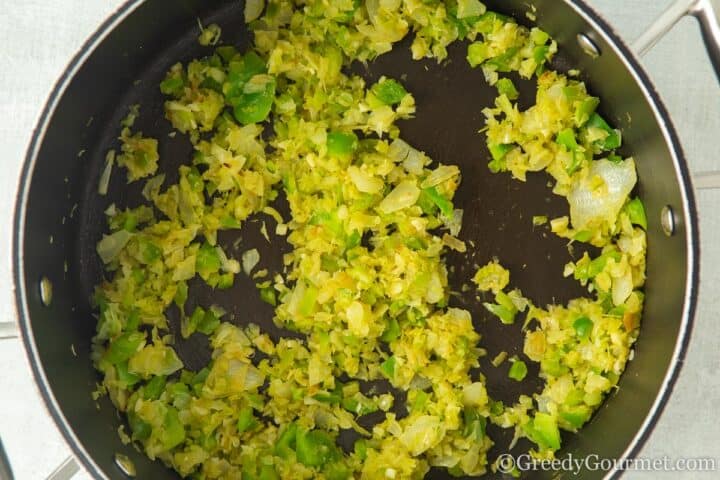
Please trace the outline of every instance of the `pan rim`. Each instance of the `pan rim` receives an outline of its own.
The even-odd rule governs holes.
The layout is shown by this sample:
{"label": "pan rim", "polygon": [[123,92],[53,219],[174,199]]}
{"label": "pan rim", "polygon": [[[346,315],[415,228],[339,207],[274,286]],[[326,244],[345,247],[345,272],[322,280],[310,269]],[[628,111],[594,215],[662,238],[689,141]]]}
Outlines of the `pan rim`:
{"label": "pan rim", "polygon": [[[564,0],[582,17],[592,26],[594,31],[612,48],[614,52],[625,65],[648,100],[670,151],[683,201],[682,207],[687,249],[687,270],[682,318],[672,357],[659,391],[642,424],[618,460],[635,458],[647,441],[658,422],[669,400],[683,366],[691,337],[697,305],[700,267],[700,241],[696,201],[686,157],[676,129],[668,111],[652,81],[635,53],[603,18],[583,0]],[[604,479],[618,479],[624,472],[616,469],[608,472]]]}
{"label": "pan rim", "polygon": [[[687,273],[682,318],[672,357],[657,395],[642,424],[618,460],[634,458],[645,444],[665,409],[681,371],[691,336],[698,296],[700,251],[697,209],[686,158],[676,130],[668,112],[653,83],[636,56],[609,24],[583,0],[564,0],[614,51],[628,69],[650,105],[671,155],[683,201],[682,208],[685,230]],[[79,441],[50,388],[35,342],[29,314],[23,255],[26,208],[34,168],[47,128],[61,98],[79,70],[100,44],[119,24],[142,4],[145,0],[128,0],[110,15],[82,45],[54,85],[44,105],[30,139],[19,177],[14,209],[12,247],[12,269],[16,314],[25,351],[44,404],[74,455],[92,476],[99,479],[108,478]],[[618,478],[623,471],[614,470],[607,473],[605,478]]]}
{"label": "pan rim", "polygon": [[74,456],[94,478],[103,479],[108,478],[81,443],[65,416],[50,387],[40,360],[30,321],[27,299],[27,293],[24,282],[25,274],[23,258],[25,218],[27,201],[31,185],[32,174],[47,128],[60,100],[77,73],[103,40],[128,16],[142,4],[145,0],[128,0],[110,14],[82,45],[72,58],[54,85],[45,102],[31,137],[21,171],[15,202],[13,225],[12,260],[13,282],[17,318],[25,352],[32,370],[36,384],[44,401],[45,406]]}

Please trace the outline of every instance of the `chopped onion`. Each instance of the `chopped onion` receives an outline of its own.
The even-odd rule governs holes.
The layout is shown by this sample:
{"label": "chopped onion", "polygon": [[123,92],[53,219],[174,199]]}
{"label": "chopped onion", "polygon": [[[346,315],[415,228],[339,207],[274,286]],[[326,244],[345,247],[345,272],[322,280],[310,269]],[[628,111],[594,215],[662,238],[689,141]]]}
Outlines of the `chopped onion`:
{"label": "chopped onion", "polygon": [[441,165],[431,172],[425,180],[421,184],[421,188],[429,188],[440,184],[445,181],[455,177],[455,176],[459,175],[460,171],[456,165]]}
{"label": "chopped onion", "polygon": [[625,274],[617,278],[613,278],[612,289],[612,297],[614,305],[622,305],[629,297],[633,290],[632,272],[628,268]]}
{"label": "chopped onion", "polygon": [[347,171],[350,178],[359,192],[375,194],[382,191],[385,183],[380,179],[369,173],[355,166],[350,166]]}
{"label": "chopped onion", "polygon": [[468,385],[463,388],[463,404],[467,406],[481,406],[487,404],[488,398],[486,388],[482,382],[475,382]]}
{"label": "chopped onion", "polygon": [[243,253],[241,258],[242,262],[242,268],[245,274],[249,276],[252,271],[259,262],[260,260],[260,255],[257,249],[252,249]]}
{"label": "chopped onion", "polygon": [[461,253],[465,252],[467,249],[465,243],[457,238],[447,233],[443,235],[442,240],[444,244],[452,249],[457,251]]}
{"label": "chopped onion", "polygon": [[370,329],[370,323],[366,316],[365,308],[363,306],[359,301],[353,301],[346,309],[346,314],[349,330],[355,335],[362,337],[367,337]]}
{"label": "chopped onion", "polygon": [[109,150],[106,156],[104,169],[99,180],[98,191],[99,195],[103,196],[107,194],[112,170],[114,164],[116,151],[114,150]]}
{"label": "chopped onion", "polygon": [[[586,177],[574,186],[568,196],[570,207],[570,215],[573,228],[577,230],[583,230],[592,226],[596,226],[604,221],[613,224],[637,180],[635,165],[633,159],[630,158],[617,164],[605,159],[593,162]],[[598,179],[602,182],[598,188]]]}
{"label": "chopped onion", "polygon": [[424,415],[419,417],[403,431],[399,438],[402,444],[407,448],[411,455],[417,456],[438,444],[444,435],[444,431],[442,427],[442,423],[437,416]]}
{"label": "chopped onion", "polygon": [[426,390],[432,386],[432,382],[424,376],[417,374],[415,374],[410,383],[409,386],[411,389],[422,390]]}
{"label": "chopped onion", "polygon": [[160,192],[161,187],[165,180],[165,174],[160,174],[147,180],[143,188],[142,193],[143,197],[149,201],[152,201]]}
{"label": "chopped onion", "polygon": [[117,258],[120,253],[132,237],[133,234],[125,230],[121,230],[109,235],[104,235],[97,246],[97,251],[102,261],[106,264]]}
{"label": "chopped onion", "polygon": [[[402,140],[403,139],[398,138],[393,141],[390,145],[388,151],[388,156],[394,161],[398,163],[403,162],[407,158],[409,153],[412,148],[409,144]],[[421,174],[423,172],[420,170]]]}
{"label": "chopped onion", "polygon": [[410,173],[416,175],[421,175],[423,172],[423,167],[428,163],[428,159],[423,153],[411,147],[403,163],[403,167]]}
{"label": "chopped onion", "polygon": [[244,14],[245,22],[249,23],[259,18],[264,8],[264,0],[246,0],[244,10]]}
{"label": "chopped onion", "polygon": [[462,229],[463,209],[455,209],[453,212],[453,218],[443,218],[444,224],[448,228],[451,235],[457,237]]}
{"label": "chopped onion", "polygon": [[405,180],[400,183],[382,200],[378,206],[378,209],[383,213],[392,213],[409,207],[415,204],[419,197],[421,192],[414,181],[410,180]]}
{"label": "chopped onion", "polygon": [[266,74],[257,74],[252,77],[243,87],[243,94],[251,94],[264,92],[268,84],[275,82],[274,77]]}
{"label": "chopped onion", "polygon": [[229,259],[221,247],[217,245],[216,249],[219,258],[221,262],[221,267],[223,271],[232,273],[236,274],[240,272],[240,265],[238,261],[233,259]]}

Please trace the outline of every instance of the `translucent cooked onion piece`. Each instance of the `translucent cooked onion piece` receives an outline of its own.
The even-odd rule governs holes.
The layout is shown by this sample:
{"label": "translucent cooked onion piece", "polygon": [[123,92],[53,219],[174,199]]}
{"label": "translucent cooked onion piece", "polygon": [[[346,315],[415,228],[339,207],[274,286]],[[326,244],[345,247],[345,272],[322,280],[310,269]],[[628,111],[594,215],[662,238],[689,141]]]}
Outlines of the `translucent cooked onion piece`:
{"label": "translucent cooked onion piece", "polygon": [[400,437],[401,443],[407,448],[411,455],[417,456],[436,445],[441,440],[444,435],[444,427],[439,417],[427,415],[424,415],[419,417],[407,427]]}
{"label": "translucent cooked onion piece", "polygon": [[262,13],[265,4],[264,0],[246,0],[244,10],[244,14],[245,22],[249,23],[259,18]]}
{"label": "translucent cooked onion piece", "polygon": [[382,201],[378,206],[378,210],[383,213],[387,214],[399,211],[414,205],[417,201],[420,195],[421,191],[414,180],[406,180],[399,183]]}
{"label": "translucent cooked onion piece", "polygon": [[243,271],[248,277],[252,271],[259,262],[260,260],[260,255],[257,249],[252,249],[243,253],[241,258]]}
{"label": "translucent cooked onion piece", "polygon": [[455,165],[441,165],[434,170],[433,170],[421,184],[421,188],[429,188],[440,184],[459,175],[461,170]]}
{"label": "translucent cooked onion piece", "polygon": [[125,230],[121,230],[109,235],[104,235],[102,239],[97,246],[97,252],[104,264],[106,264],[116,259],[133,235],[132,233]]}
{"label": "translucent cooked onion piece", "polygon": [[637,179],[635,164],[632,157],[618,163],[605,159],[592,162],[586,176],[572,188],[568,196],[572,226],[576,230],[588,230],[599,227],[604,223],[614,224],[619,213],[636,183]]}

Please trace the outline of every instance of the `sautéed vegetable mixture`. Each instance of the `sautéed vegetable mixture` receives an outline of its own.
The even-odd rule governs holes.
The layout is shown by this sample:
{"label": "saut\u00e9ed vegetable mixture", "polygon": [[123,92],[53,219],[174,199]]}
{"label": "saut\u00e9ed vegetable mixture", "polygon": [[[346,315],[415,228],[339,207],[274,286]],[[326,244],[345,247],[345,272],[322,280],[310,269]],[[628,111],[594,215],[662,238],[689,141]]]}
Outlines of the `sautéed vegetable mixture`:
{"label": "saut\u00e9ed vegetable mixture", "polygon": [[[637,179],[633,159],[618,156],[622,135],[596,112],[600,100],[590,95],[582,82],[547,67],[557,48],[547,33],[486,9],[478,0],[272,0],[267,3],[248,0],[244,14],[255,41],[246,52],[219,43],[221,32],[215,24],[203,29],[199,39],[210,55],[171,68],[159,87],[166,97],[165,115],[179,135],[187,135],[195,149],[172,185],[159,170],[158,141],[135,130],[136,106],[123,123],[119,151],[109,153],[99,192],[105,194],[113,163],[125,170],[128,182],[143,182],[144,205],[132,209],[114,205],[107,209],[108,231],[96,248],[107,273],[94,298],[99,314],[92,358],[103,379],[95,395],[106,394],[128,422],[120,437],[187,477],[201,479],[421,479],[434,466],[453,474],[479,476],[494,469],[486,455],[493,443],[485,427],[494,423],[532,441],[534,457],[550,459],[561,446],[560,432],[580,430],[619,380],[637,336],[643,301],[647,225],[642,202],[631,196]],[[462,178],[458,166],[439,164],[403,140],[396,121],[414,116],[415,99],[398,78],[382,78],[372,85],[344,69],[352,62],[370,62],[410,35],[412,57],[444,60],[451,42],[465,41],[468,61],[499,91],[494,104],[483,110],[491,171],[524,181],[528,172],[546,171],[553,179],[553,193],[567,198],[570,216],[549,220],[551,230],[560,237],[598,247],[598,256],[586,255],[565,267],[565,273],[587,287],[588,295],[563,305],[538,306],[509,285],[511,273],[493,258],[474,275],[475,287],[493,299],[483,305],[499,322],[511,324],[522,311],[525,324],[524,360],[514,356],[506,366],[510,379],[524,380],[530,361],[539,363],[542,392],[507,405],[488,397],[483,376],[470,375],[485,353],[468,311],[451,307],[445,253],[471,249],[462,239],[462,211],[452,200]],[[255,325],[236,326],[217,304],[188,309],[189,281],[197,277],[214,289],[231,288],[237,275],[254,275],[258,296],[274,307],[274,323],[296,334],[274,340]],[[250,217],[261,213],[273,216],[290,246],[282,272],[252,272],[260,258],[256,249],[236,259],[218,244],[218,231],[240,229]],[[199,371],[187,370],[174,348],[166,312],[180,310],[180,336],[207,335],[213,359]],[[535,104],[521,111],[509,72],[538,80]],[[352,430],[358,439],[348,451],[336,442],[339,432]],[[395,388],[383,393],[363,388],[365,382],[383,379]],[[288,200],[290,216],[285,219],[274,206],[279,194]],[[357,419],[372,413],[380,420],[370,429],[362,428]]]}

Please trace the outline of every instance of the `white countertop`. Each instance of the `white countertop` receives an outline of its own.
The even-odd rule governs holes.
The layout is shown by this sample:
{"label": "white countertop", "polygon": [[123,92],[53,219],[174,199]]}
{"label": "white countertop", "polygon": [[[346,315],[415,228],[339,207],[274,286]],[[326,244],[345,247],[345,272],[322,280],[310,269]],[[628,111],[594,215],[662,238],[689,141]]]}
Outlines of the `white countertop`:
{"label": "white countertop", "polygon": [[[13,321],[15,316],[10,269],[10,248],[15,187],[28,140],[44,102],[54,83],[72,56],[106,16],[121,4],[122,0],[26,0],[17,2],[0,0],[0,112],[0,169],[0,321]],[[720,440],[715,413],[720,401],[720,366],[718,360],[720,325],[716,318],[720,305],[717,286],[720,282],[720,215],[720,190],[698,192],[702,257],[700,300],[691,344],[681,375],[663,415],[639,456],[646,458],[688,458],[711,457],[720,461]],[[684,19],[645,59],[645,64],[672,116],[693,172],[720,169],[719,147],[714,144],[720,134],[720,88],[707,58],[696,23],[691,19]],[[0,432],[18,480],[45,478],[69,454],[69,450],[46,411],[33,382],[28,364],[19,340],[0,340]],[[631,42],[670,1],[666,0],[589,0],[625,39]],[[665,473],[665,478],[717,478],[718,472],[704,473]],[[624,478],[656,478],[662,474],[630,472]],[[75,478],[88,478],[88,474],[80,473]]]}

